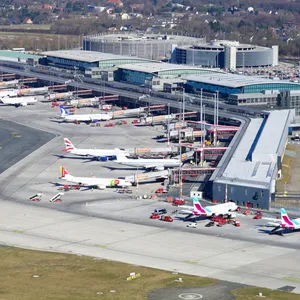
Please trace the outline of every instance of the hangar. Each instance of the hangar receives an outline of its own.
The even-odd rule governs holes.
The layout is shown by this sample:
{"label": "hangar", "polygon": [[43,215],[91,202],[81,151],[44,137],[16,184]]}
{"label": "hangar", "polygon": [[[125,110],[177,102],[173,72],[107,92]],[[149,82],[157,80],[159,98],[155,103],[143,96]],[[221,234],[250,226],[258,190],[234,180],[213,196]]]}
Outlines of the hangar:
{"label": "hangar", "polygon": [[212,185],[212,198],[218,202],[224,202],[226,199],[234,201],[238,205],[264,209],[270,209],[271,201],[275,199],[275,192],[276,180],[281,177],[281,165],[287,141],[289,123],[294,119],[295,114],[295,110],[276,110],[265,114],[263,118],[253,119],[252,118],[238,145],[234,149],[235,140],[233,139],[228,149],[220,161],[217,168],[211,176],[210,181]]}

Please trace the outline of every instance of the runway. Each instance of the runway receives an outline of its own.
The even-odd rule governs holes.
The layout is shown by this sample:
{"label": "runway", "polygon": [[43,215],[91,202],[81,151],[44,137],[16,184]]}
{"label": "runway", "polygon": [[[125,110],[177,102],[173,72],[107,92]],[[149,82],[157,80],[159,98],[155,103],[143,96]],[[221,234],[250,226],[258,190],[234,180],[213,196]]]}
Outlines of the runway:
{"label": "runway", "polygon": [[[63,143],[62,137],[69,137],[78,146],[115,148],[114,146],[132,147],[139,146],[145,142],[156,144],[151,138],[157,134],[156,128],[137,128],[131,125],[115,128],[93,128],[85,125],[63,124],[51,124],[47,118],[54,112],[41,105],[33,108],[24,107],[25,110],[12,110],[12,119],[36,128],[49,128],[57,136],[3,172],[0,177],[0,243],[26,248],[80,254],[184,273],[215,278],[245,284],[277,289],[291,285],[296,293],[300,293],[300,265],[294,262],[300,261],[300,235],[296,234],[284,237],[260,235],[252,222],[243,221],[241,228],[231,227],[205,229],[203,224],[195,230],[186,228],[184,223],[178,220],[171,224],[149,219],[152,208],[163,204],[155,200],[132,200],[113,191],[71,191],[66,194],[63,203],[48,203],[51,196],[58,192],[51,182],[59,180],[59,168],[62,164],[75,175],[90,176],[91,173],[99,176],[126,175],[133,171],[111,171],[104,166],[114,166],[114,162],[89,162],[58,157],[62,154]],[[28,198],[35,193],[40,191],[44,193],[44,199],[39,203],[28,202]],[[157,186],[140,186],[141,194]],[[0,110],[0,116],[5,117],[5,111]],[[11,135],[2,136],[9,139]]]}

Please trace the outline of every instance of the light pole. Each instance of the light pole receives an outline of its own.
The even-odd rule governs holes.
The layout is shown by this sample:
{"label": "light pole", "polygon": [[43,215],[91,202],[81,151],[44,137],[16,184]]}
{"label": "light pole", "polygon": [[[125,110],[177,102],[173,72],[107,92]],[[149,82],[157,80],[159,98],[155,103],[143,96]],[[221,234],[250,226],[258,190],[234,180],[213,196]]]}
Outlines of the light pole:
{"label": "light pole", "polygon": [[168,126],[167,133],[167,145],[169,148],[170,142],[170,130],[169,126],[170,114],[170,103],[168,103],[168,113],[167,122],[168,120],[167,125]]}

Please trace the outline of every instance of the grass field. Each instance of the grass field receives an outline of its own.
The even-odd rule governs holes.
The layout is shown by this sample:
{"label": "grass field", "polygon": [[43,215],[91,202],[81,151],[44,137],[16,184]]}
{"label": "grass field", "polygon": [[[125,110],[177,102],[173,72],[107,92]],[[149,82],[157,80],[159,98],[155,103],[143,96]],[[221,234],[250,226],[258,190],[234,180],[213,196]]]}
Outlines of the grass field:
{"label": "grass field", "polygon": [[[157,288],[185,286],[205,286],[217,283],[217,280],[186,275],[174,275],[170,272],[136,266],[103,260],[94,260],[90,257],[53,253],[33,251],[14,248],[0,247],[0,259],[1,263],[0,274],[1,281],[0,286],[0,300],[43,300],[47,299],[81,300],[106,299],[129,300],[127,299],[138,300],[147,299],[146,295],[150,291]],[[125,280],[131,272],[141,273],[141,277],[130,281]],[[182,277],[184,283],[179,283],[174,280]],[[33,278],[34,274],[40,276],[39,278]],[[115,293],[111,293],[110,290],[115,290]],[[104,294],[100,296],[97,292]]]}
{"label": "grass field", "polygon": [[5,30],[32,30],[30,29],[39,30],[50,30],[51,24],[19,24],[17,25],[1,25],[0,27],[0,31],[4,29]]}
{"label": "grass field", "polygon": [[[300,295],[288,293],[286,293],[278,291],[274,291],[266,289],[258,288],[254,288],[250,287],[252,288],[244,288],[233,290],[232,293],[236,298],[238,300],[251,300],[255,299],[278,300],[298,300],[300,299]],[[258,293],[263,293],[261,294],[266,297],[263,298],[257,297]]]}
{"label": "grass field", "polygon": [[[156,289],[169,287],[198,286],[212,286],[218,282],[217,280],[208,278],[179,274],[148,268],[103,260],[94,259],[90,257],[56,253],[34,251],[8,247],[0,247],[0,258],[1,262],[0,275],[1,279],[0,288],[0,300],[86,300],[103,299],[108,300],[112,299],[119,300],[146,300],[149,292]],[[267,295],[266,299],[273,300],[294,300],[299,299],[299,295],[267,290],[259,288],[245,288],[232,291],[237,300],[257,299],[258,292],[263,292],[263,295]],[[126,279],[131,272],[140,273],[142,277],[129,281]],[[183,283],[175,282],[179,277],[183,279]],[[36,275],[40,277],[33,277]]]}
{"label": "grass field", "polygon": [[[288,184],[290,180],[291,176],[291,168],[292,162],[294,158],[285,155],[282,162],[282,178],[276,182],[276,191],[280,193],[283,193],[285,189],[285,184]],[[296,148],[292,145],[288,144],[286,148],[286,150],[294,151],[295,149]]]}

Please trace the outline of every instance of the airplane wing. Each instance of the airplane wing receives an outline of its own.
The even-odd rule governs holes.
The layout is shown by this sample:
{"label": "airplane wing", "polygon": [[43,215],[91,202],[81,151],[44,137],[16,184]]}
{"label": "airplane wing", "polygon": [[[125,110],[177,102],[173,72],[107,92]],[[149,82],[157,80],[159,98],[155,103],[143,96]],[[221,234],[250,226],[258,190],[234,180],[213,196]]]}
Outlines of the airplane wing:
{"label": "airplane wing", "polygon": [[145,165],[144,167],[147,169],[153,169],[160,170],[164,170],[164,166],[162,165],[154,164],[152,165]]}

